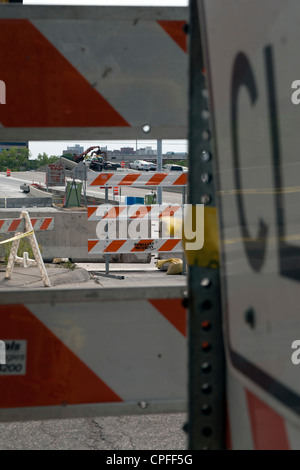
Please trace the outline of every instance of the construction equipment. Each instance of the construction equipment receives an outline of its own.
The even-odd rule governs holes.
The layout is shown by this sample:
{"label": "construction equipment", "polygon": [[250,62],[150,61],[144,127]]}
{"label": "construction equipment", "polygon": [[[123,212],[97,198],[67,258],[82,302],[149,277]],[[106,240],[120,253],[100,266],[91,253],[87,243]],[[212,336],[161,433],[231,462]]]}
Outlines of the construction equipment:
{"label": "construction equipment", "polygon": [[[81,154],[74,156],[74,159],[77,163],[81,161],[85,160],[89,157],[88,153],[97,148],[98,149],[97,153],[96,151],[92,152],[91,156],[92,155],[101,155],[102,152],[101,151],[99,146],[91,146],[83,152]],[[104,152],[105,154],[107,153],[105,152]]]}
{"label": "construction equipment", "polygon": [[[74,160],[78,163],[81,161],[86,161],[90,158],[89,165],[89,169],[96,171],[101,171],[104,169],[116,169],[121,166],[121,164],[108,161],[108,156],[106,151],[101,150],[100,146],[91,146],[79,155],[78,156],[74,156]],[[90,151],[92,153],[89,155]]]}

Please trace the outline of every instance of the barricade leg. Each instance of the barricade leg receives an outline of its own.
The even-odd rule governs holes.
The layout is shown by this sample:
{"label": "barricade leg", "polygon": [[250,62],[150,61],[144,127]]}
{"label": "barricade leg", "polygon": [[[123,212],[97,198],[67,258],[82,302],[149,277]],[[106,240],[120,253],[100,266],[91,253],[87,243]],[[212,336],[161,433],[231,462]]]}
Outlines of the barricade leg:
{"label": "barricade leg", "polygon": [[35,260],[36,261],[40,271],[45,286],[50,287],[51,285],[45,266],[40,252],[36,237],[34,233],[30,218],[28,212],[23,211],[21,215],[25,220],[26,231],[33,231],[33,233],[28,236],[33,252]]}
{"label": "barricade leg", "polygon": [[[17,256],[17,252],[19,247],[20,239],[19,239],[12,241],[12,246],[10,252],[7,264],[6,272],[5,275],[5,279],[10,279],[13,269],[15,261]],[[17,236],[21,234],[19,231],[16,235]]]}

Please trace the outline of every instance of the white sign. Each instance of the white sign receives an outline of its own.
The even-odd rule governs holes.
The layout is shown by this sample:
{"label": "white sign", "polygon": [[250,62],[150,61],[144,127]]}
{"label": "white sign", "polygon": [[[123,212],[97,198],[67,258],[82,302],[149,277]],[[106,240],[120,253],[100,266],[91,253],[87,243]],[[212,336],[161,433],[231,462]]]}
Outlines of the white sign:
{"label": "white sign", "polygon": [[0,365],[6,363],[6,349],[5,342],[1,340],[0,343]]}
{"label": "white sign", "polygon": [[65,182],[65,169],[63,165],[58,163],[54,163],[56,164],[51,164],[47,165],[46,170],[46,185],[49,186],[64,186]]}
{"label": "white sign", "polygon": [[292,102],[293,82],[300,78],[298,45],[300,40],[299,18],[300,14],[300,3],[294,0],[287,2],[271,0],[245,2],[232,0],[202,0],[197,3],[202,8],[206,34],[205,47],[209,58],[208,71],[216,150],[219,201],[223,258],[222,263],[228,356],[230,363],[246,386],[260,390],[261,397],[280,406],[292,408],[294,413],[299,414],[300,385],[299,373],[291,360],[291,344],[300,337],[299,307],[300,303],[300,236],[299,217],[300,197],[299,130],[300,108]]}
{"label": "white sign", "polygon": [[26,375],[26,358],[27,344],[27,340],[13,340],[9,339],[4,341],[6,348],[6,362],[2,363],[0,359],[0,376],[5,375]]}

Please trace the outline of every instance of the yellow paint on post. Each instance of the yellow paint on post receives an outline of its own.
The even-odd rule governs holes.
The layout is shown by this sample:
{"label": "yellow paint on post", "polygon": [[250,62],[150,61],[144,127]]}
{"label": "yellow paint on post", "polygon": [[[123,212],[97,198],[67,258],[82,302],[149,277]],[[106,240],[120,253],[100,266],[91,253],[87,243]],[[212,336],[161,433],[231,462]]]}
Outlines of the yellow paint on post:
{"label": "yellow paint on post", "polygon": [[[217,214],[217,209],[214,207],[210,207],[204,206],[204,244],[202,248],[198,250],[187,250],[186,245],[188,241],[185,237],[184,230],[182,239],[183,247],[185,251],[187,262],[189,265],[213,268],[218,268],[220,259],[219,252],[219,238]],[[196,206],[192,206],[192,211],[196,211]],[[192,215],[195,219],[195,213],[192,212]]]}

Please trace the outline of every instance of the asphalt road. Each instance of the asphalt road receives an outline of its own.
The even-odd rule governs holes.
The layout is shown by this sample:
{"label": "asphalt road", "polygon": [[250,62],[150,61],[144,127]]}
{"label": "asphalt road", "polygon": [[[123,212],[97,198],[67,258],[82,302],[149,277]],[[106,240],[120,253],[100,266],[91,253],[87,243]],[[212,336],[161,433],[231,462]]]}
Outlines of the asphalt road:
{"label": "asphalt road", "polygon": [[[0,416],[0,450],[109,450],[183,450],[187,448],[187,436],[182,428],[186,421],[186,413],[167,414],[135,416],[100,417],[75,419],[30,421],[24,422],[1,423],[1,413]],[[20,184],[25,180],[31,183],[45,183],[45,173],[29,172],[13,173],[12,177],[8,177],[4,174],[0,175],[0,194],[4,191],[6,197],[14,193],[26,195],[20,191]],[[163,202],[178,203],[182,201],[182,194],[163,192]],[[136,196],[145,196],[145,189],[133,188],[124,188],[121,195]],[[103,190],[92,189],[97,193],[105,194]]]}
{"label": "asphalt road", "polygon": [[111,417],[103,417],[57,420],[34,421],[11,423],[0,423],[0,450],[117,450],[183,450],[187,449],[186,434],[181,428],[187,420],[185,414],[164,414],[160,415],[131,416]]}
{"label": "asphalt road", "polygon": [[20,189],[20,185],[25,182],[24,181],[24,180],[12,178],[13,177],[8,177],[2,173],[1,175],[0,173],[0,198],[10,197],[14,198],[19,197],[28,197],[26,193],[25,193]]}

